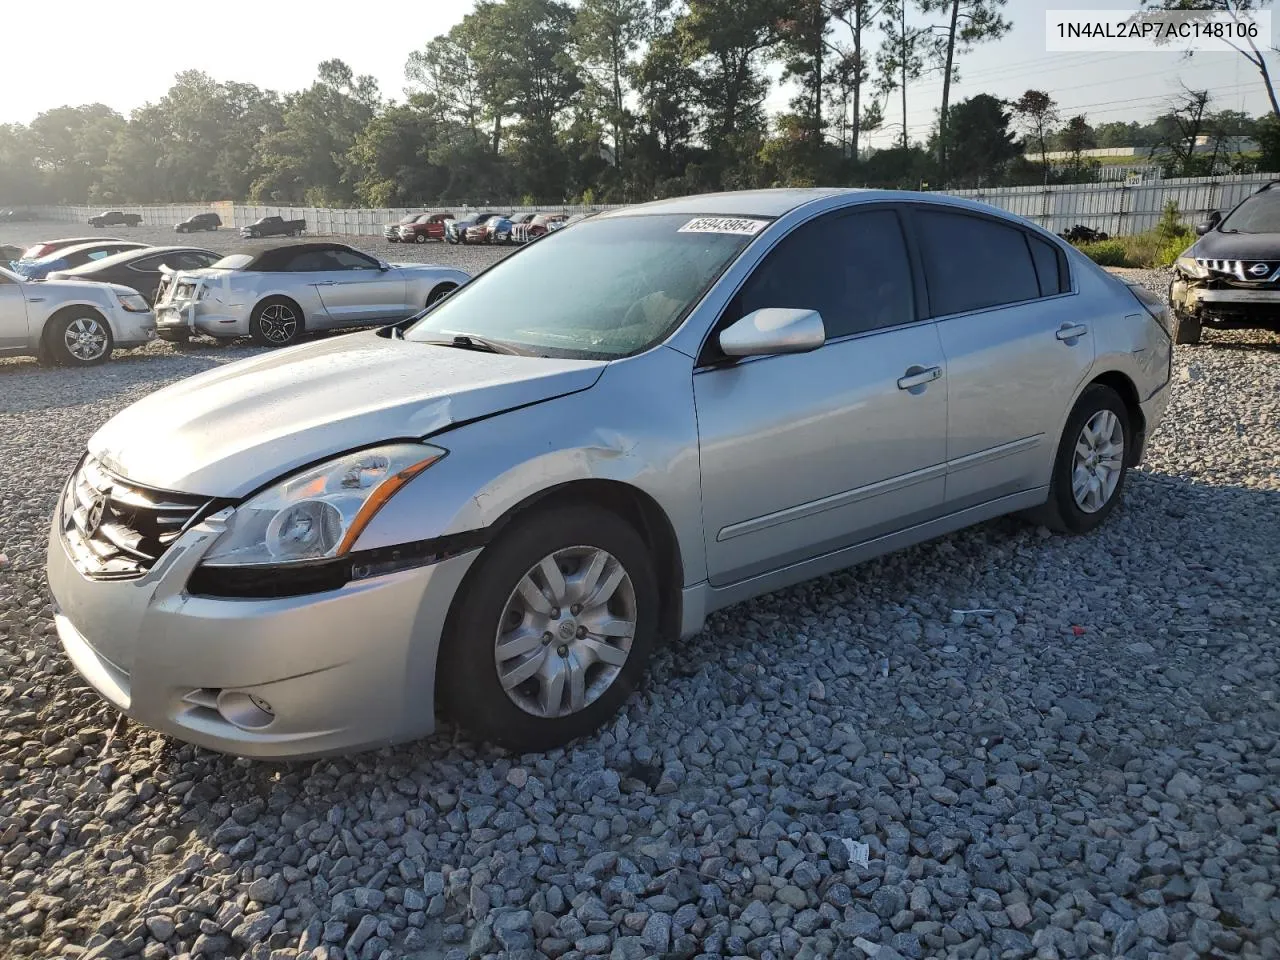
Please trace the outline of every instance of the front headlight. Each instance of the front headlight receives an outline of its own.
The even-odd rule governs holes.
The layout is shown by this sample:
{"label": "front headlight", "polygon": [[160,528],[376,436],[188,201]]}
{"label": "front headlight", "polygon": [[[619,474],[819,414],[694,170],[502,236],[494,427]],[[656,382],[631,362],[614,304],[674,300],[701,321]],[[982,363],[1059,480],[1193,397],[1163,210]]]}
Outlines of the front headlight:
{"label": "front headlight", "polygon": [[399,488],[446,455],[445,450],[427,444],[397,443],[347,454],[282,480],[235,509],[224,532],[204,559],[204,565],[214,567],[278,565],[333,558],[346,554],[376,513]]}
{"label": "front headlight", "polygon": [[141,313],[148,312],[150,308],[145,299],[140,294],[127,294],[117,293],[117,299],[121,307],[127,311],[135,313]]}
{"label": "front headlight", "polygon": [[1203,279],[1209,276],[1208,270],[1198,263],[1193,257],[1189,256],[1185,253],[1178,257],[1175,262],[1175,267],[1189,277],[1195,279]]}

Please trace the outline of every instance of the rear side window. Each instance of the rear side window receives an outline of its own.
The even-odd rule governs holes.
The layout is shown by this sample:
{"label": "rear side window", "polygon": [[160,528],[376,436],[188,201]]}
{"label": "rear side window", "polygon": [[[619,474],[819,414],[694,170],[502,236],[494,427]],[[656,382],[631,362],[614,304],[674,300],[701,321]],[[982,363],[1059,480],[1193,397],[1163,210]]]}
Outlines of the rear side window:
{"label": "rear side window", "polygon": [[821,314],[829,339],[915,321],[913,286],[904,238],[898,217],[892,210],[882,209],[828,217],[802,226],[783,240],[756,269],[728,309],[730,323],[759,309],[775,307],[817,310]]}
{"label": "rear side window", "polygon": [[131,269],[142,272],[154,271],[158,271],[161,266],[169,262],[169,258],[163,256],[151,257],[135,261],[130,265]]}
{"label": "rear side window", "polygon": [[1040,285],[1024,231],[986,218],[931,210],[917,213],[918,234],[933,315],[942,316],[1035,299],[1040,296]]}
{"label": "rear side window", "polygon": [[1027,241],[1030,246],[1042,296],[1051,296],[1069,291],[1069,286],[1064,263],[1059,251],[1051,243],[1027,233]]}
{"label": "rear side window", "polygon": [[286,269],[290,272],[322,272],[343,269],[331,256],[328,251],[306,251],[293,256]]}

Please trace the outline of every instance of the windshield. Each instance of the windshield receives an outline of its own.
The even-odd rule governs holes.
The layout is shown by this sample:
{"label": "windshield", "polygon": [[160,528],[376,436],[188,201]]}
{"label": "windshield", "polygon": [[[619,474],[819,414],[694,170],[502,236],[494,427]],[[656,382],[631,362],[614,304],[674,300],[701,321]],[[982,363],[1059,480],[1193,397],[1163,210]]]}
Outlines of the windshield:
{"label": "windshield", "polygon": [[725,220],[666,214],[613,217],[586,222],[529,246],[479,276],[428,312],[404,334],[408,341],[426,341],[470,334],[552,356],[606,359],[634,354],[663,340],[765,223],[759,220]]}
{"label": "windshield", "polygon": [[210,265],[210,269],[219,269],[234,270],[243,269],[249,265],[253,260],[253,256],[246,254],[235,254],[224,257]]}
{"label": "windshield", "polygon": [[1219,228],[1222,232],[1254,234],[1280,233],[1280,190],[1271,189],[1257,194],[1247,199],[1222,222]]}

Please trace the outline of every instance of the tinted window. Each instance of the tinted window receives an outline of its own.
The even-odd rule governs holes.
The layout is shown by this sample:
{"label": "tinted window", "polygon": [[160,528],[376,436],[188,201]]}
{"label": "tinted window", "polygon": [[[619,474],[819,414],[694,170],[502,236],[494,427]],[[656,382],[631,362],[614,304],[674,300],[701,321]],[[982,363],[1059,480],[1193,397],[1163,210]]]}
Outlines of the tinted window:
{"label": "tinted window", "polygon": [[178,254],[169,261],[168,265],[175,269],[184,270],[200,269],[209,266],[217,260],[216,254],[187,252]]}
{"label": "tinted window", "polygon": [[338,264],[337,269],[358,270],[377,269],[377,262],[350,251],[342,250],[332,251],[331,255]]}
{"label": "tinted window", "polygon": [[307,251],[294,255],[288,263],[286,269],[291,272],[319,272],[346,269],[340,266],[329,251],[319,251]]}
{"label": "tinted window", "polygon": [[911,271],[898,215],[889,210],[875,210],[829,217],[804,226],[786,237],[755,271],[730,306],[726,320],[730,323],[759,309],[773,307],[817,310],[821,314],[829,339],[909,322],[915,320]]}
{"label": "tinted window", "polygon": [[1052,244],[1040,238],[1028,234],[1027,239],[1030,246],[1042,296],[1050,296],[1065,292],[1069,289],[1059,252]]}
{"label": "tinted window", "polygon": [[135,261],[129,264],[129,268],[139,271],[158,271],[163,263],[173,267],[172,254],[169,257],[161,256],[150,257]]}
{"label": "tinted window", "polygon": [[940,211],[923,211],[917,215],[918,232],[933,315],[940,316],[1034,299],[1041,293],[1024,231],[984,218]]}

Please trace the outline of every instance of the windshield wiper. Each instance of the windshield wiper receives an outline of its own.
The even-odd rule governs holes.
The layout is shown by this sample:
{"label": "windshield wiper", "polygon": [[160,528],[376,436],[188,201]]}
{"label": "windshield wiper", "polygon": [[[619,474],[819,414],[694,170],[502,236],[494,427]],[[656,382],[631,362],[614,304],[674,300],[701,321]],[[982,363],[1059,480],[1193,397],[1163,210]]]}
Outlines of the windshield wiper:
{"label": "windshield wiper", "polygon": [[489,353],[515,355],[520,352],[507,344],[468,334],[458,334],[448,340],[442,339],[425,340],[420,342],[438,345]]}

